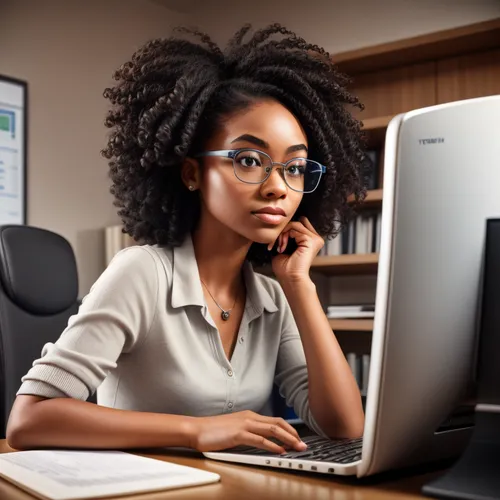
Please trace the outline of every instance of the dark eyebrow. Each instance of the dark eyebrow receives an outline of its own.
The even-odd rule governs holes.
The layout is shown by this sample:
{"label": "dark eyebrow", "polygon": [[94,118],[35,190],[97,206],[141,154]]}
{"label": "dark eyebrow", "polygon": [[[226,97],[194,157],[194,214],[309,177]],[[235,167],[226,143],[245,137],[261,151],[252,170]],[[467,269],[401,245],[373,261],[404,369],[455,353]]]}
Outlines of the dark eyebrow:
{"label": "dark eyebrow", "polygon": [[291,147],[287,148],[286,153],[287,154],[298,151],[305,151],[306,153],[308,152],[308,148],[303,144],[296,144],[298,145],[290,146]]}
{"label": "dark eyebrow", "polygon": [[257,146],[264,148],[269,148],[269,144],[263,140],[249,134],[243,134],[232,141],[231,143],[242,141],[250,142],[251,143]]}
{"label": "dark eyebrow", "polygon": [[[248,134],[243,134],[232,141],[231,144],[240,141],[244,141],[249,142],[257,146],[264,148],[269,148],[269,144],[265,141],[252,135]],[[300,151],[304,151],[308,152],[307,147],[303,144],[299,144],[288,147],[285,154],[289,154],[293,152]]]}

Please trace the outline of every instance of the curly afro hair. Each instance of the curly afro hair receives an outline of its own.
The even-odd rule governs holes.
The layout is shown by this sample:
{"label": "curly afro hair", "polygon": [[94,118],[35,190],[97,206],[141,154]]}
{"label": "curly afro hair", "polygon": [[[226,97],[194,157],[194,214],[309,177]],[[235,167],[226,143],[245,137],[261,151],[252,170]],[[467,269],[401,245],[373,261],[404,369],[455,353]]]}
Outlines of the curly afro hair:
{"label": "curly afro hair", "polygon": [[[338,70],[325,50],[306,41],[279,24],[273,24],[256,32],[244,42],[251,26],[246,24],[233,37],[223,52],[206,34],[185,27],[177,28],[178,32],[192,35],[199,39],[199,43],[180,37],[151,40],[140,49],[112,75],[118,83],[103,92],[112,105],[104,124],[112,129],[103,156],[109,160],[114,203],[123,222],[123,230],[140,243],[177,246],[196,225],[200,210],[199,194],[188,191],[181,180],[181,167],[185,158],[203,150],[204,143],[215,131],[223,118],[244,109],[258,100],[269,98],[279,101],[296,116],[304,129],[309,142],[309,157],[326,165],[326,171],[316,191],[303,197],[295,217],[305,214],[322,237],[334,237],[346,224],[354,208],[365,197],[364,143],[360,122],[351,115],[349,107],[364,108],[346,89],[349,79]],[[263,244],[253,243],[246,258],[258,265],[268,263],[272,255]],[[355,201],[353,205],[347,198],[352,195]]]}

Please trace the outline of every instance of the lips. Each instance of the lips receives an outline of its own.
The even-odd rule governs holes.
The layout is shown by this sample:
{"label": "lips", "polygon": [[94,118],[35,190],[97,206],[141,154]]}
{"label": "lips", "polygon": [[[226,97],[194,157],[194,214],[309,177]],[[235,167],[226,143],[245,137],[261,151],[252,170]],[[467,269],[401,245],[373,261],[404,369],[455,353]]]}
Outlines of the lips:
{"label": "lips", "polygon": [[283,209],[282,209],[278,207],[274,207],[268,206],[270,207],[265,207],[261,209],[254,212],[253,213],[277,215],[286,216],[286,214]]}
{"label": "lips", "polygon": [[277,225],[281,223],[286,216],[284,210],[278,207],[265,207],[257,211],[252,212],[253,215],[260,220],[265,223],[273,225]]}

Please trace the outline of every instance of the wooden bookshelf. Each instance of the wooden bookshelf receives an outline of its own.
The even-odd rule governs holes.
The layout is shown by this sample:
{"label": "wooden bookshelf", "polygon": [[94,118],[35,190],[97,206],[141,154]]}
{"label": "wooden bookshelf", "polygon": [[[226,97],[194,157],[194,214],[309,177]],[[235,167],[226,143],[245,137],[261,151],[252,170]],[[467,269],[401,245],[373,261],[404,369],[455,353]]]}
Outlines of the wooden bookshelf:
{"label": "wooden bookshelf", "polygon": [[364,201],[364,204],[367,205],[373,206],[374,205],[381,205],[381,204],[383,200],[383,190],[381,189],[377,189],[375,190],[371,190],[367,192],[367,195]]}
{"label": "wooden bookshelf", "polygon": [[329,319],[330,325],[333,331],[348,331],[371,332],[373,329],[373,319]]}
{"label": "wooden bookshelf", "polygon": [[[366,108],[361,112],[354,111],[355,115],[362,123],[367,148],[380,151],[379,175],[379,189],[368,191],[364,202],[356,209],[383,207],[382,173],[380,166],[383,162],[386,130],[390,122],[395,115],[416,109],[458,100],[500,94],[500,18],[424,35],[332,55],[332,59],[340,70],[352,78],[351,93],[357,96]],[[345,255],[316,257],[311,269],[326,275],[347,275],[376,274],[378,267],[378,254]],[[339,340],[344,352],[370,353],[373,327],[373,319],[330,319],[329,324]]]}
{"label": "wooden bookshelf", "polygon": [[363,130],[369,131],[373,131],[378,130],[385,131],[389,123],[393,117],[393,115],[369,118],[363,121]]}
{"label": "wooden bookshelf", "polygon": [[482,52],[498,47],[500,38],[500,18],[469,25],[382,44],[336,54],[332,56],[332,60],[336,63],[340,70],[351,76],[367,72],[375,72],[386,69],[459,56],[478,52]]}
{"label": "wooden bookshelf", "polygon": [[329,256],[319,256],[315,258],[311,266],[311,270],[314,271],[320,272],[327,275],[347,275],[376,274],[378,267],[378,253],[371,253],[369,254],[349,254]]}
{"label": "wooden bookshelf", "polygon": [[[319,256],[314,259],[311,266],[311,271],[315,271],[328,276],[341,275],[369,275],[376,274],[378,267],[378,253],[372,253],[368,254],[348,254],[329,256]],[[261,274],[269,276],[273,274],[271,265],[255,268],[255,271]]]}
{"label": "wooden bookshelf", "polygon": [[[377,207],[381,206],[383,199],[383,189],[377,189],[375,190],[371,190],[367,191],[367,194],[365,199],[360,207],[361,208],[365,207],[370,208]],[[350,197],[349,199],[350,203],[354,201],[353,197]]]}
{"label": "wooden bookshelf", "polygon": [[394,115],[390,115],[368,118],[364,120],[362,119],[362,115],[359,116],[362,121],[362,129],[365,133],[367,148],[370,149],[380,149],[384,144],[387,127]]}

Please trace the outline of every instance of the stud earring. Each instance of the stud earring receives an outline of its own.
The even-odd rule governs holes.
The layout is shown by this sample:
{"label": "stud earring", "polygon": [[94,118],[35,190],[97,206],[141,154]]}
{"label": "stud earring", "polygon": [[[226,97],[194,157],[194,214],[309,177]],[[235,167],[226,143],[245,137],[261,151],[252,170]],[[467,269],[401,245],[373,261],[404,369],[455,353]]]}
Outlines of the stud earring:
{"label": "stud earring", "polygon": [[194,191],[195,187],[193,185],[189,185],[189,189],[190,191]]}

